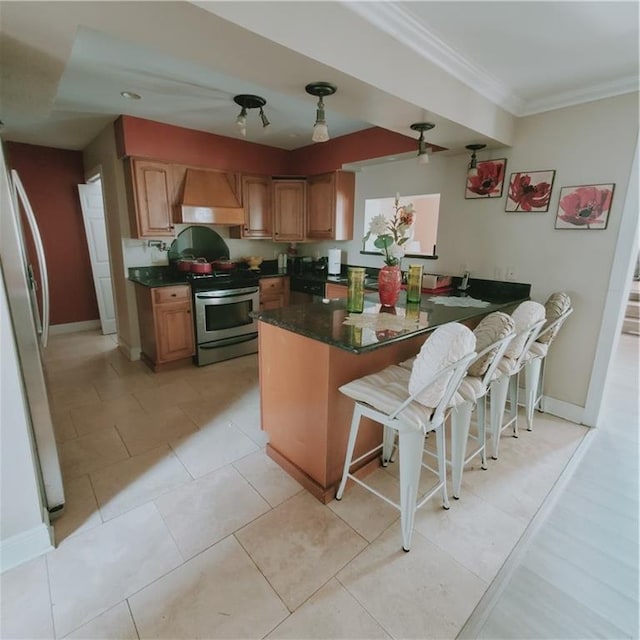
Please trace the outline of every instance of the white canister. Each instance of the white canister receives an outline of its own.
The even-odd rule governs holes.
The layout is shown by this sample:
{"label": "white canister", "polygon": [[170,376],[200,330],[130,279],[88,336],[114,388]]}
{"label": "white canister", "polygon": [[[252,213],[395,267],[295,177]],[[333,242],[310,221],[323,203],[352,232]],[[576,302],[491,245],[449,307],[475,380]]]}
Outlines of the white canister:
{"label": "white canister", "polygon": [[339,275],[341,272],[341,250],[337,248],[333,248],[328,250],[328,275]]}

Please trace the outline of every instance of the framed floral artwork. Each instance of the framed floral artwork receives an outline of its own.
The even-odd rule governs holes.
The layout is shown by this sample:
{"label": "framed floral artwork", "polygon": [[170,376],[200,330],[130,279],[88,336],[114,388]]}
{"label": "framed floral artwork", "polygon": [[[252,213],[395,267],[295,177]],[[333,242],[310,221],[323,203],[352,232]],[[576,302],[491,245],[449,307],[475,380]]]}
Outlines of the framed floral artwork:
{"label": "framed floral artwork", "polygon": [[555,176],[555,170],[542,170],[539,171],[512,173],[510,178],[505,208],[507,212],[548,212],[551,193]]}
{"label": "framed floral artwork", "polygon": [[597,184],[593,185],[569,186],[561,188],[555,224],[555,229],[573,229],[596,230],[606,229],[615,185],[611,184]]}
{"label": "framed floral artwork", "polygon": [[465,199],[492,198],[498,198],[502,196],[506,167],[507,159],[495,159],[497,160],[478,161],[476,169],[468,172],[467,177],[465,195]]}

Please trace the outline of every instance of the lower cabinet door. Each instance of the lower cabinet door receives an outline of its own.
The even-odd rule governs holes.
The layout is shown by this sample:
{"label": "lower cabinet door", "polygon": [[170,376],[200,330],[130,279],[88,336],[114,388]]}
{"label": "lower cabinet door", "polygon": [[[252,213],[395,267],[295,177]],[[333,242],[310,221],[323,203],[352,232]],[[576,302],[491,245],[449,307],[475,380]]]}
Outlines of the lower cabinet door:
{"label": "lower cabinet door", "polygon": [[155,309],[157,341],[157,356],[158,362],[166,362],[194,355],[194,342],[191,309],[190,303],[158,304]]}

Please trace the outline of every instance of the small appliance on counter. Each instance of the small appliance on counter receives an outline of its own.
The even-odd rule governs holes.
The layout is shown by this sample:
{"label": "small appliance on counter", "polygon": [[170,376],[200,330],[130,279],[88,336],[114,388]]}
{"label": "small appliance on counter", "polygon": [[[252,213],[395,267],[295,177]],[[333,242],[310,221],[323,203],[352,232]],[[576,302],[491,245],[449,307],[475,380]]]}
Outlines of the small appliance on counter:
{"label": "small appliance on counter", "polygon": [[341,271],[341,250],[336,248],[328,250],[328,270],[327,268],[328,275],[340,275]]}

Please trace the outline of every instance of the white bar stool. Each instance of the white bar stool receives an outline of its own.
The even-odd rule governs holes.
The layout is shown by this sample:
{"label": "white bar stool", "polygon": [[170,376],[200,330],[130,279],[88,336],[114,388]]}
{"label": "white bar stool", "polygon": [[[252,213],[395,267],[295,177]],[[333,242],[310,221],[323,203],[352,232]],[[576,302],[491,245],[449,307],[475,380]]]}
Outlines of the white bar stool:
{"label": "white bar stool", "polygon": [[[518,412],[518,377],[527,360],[529,348],[538,335],[545,322],[545,309],[542,304],[532,301],[525,301],[516,308],[512,315],[516,333],[498,364],[494,378],[491,382],[489,389],[490,407],[490,428],[492,444],[492,459],[498,458],[500,436],[503,430],[512,425],[514,438],[518,436],[517,416]],[[506,406],[507,396],[509,397],[510,411],[508,420],[504,422],[504,415]]]}
{"label": "white bar stool", "polygon": [[545,304],[546,322],[536,339],[529,348],[528,355],[524,368],[525,380],[525,412],[528,430],[532,432],[534,410],[541,406],[544,382],[544,363],[550,347],[558,332],[573,310],[569,296],[563,292],[556,292],[549,297]]}
{"label": "white bar stool", "polygon": [[[342,499],[348,478],[350,478],[400,511],[404,551],[410,551],[415,511],[441,489],[444,508],[449,508],[446,483],[446,455],[443,429],[448,407],[470,363],[475,357],[475,337],[467,327],[457,323],[450,323],[436,329],[424,343],[411,370],[393,364],[377,373],[362,377],[340,387],[340,391],[356,401],[349,436],[342,479],[335,499]],[[351,466],[381,449],[383,465],[390,459],[397,433],[399,438],[400,463],[400,504],[393,502],[350,472]],[[436,431],[438,483],[418,502],[417,495],[423,456],[425,435],[431,431]],[[352,459],[362,415],[383,425],[383,443],[356,459]]]}

